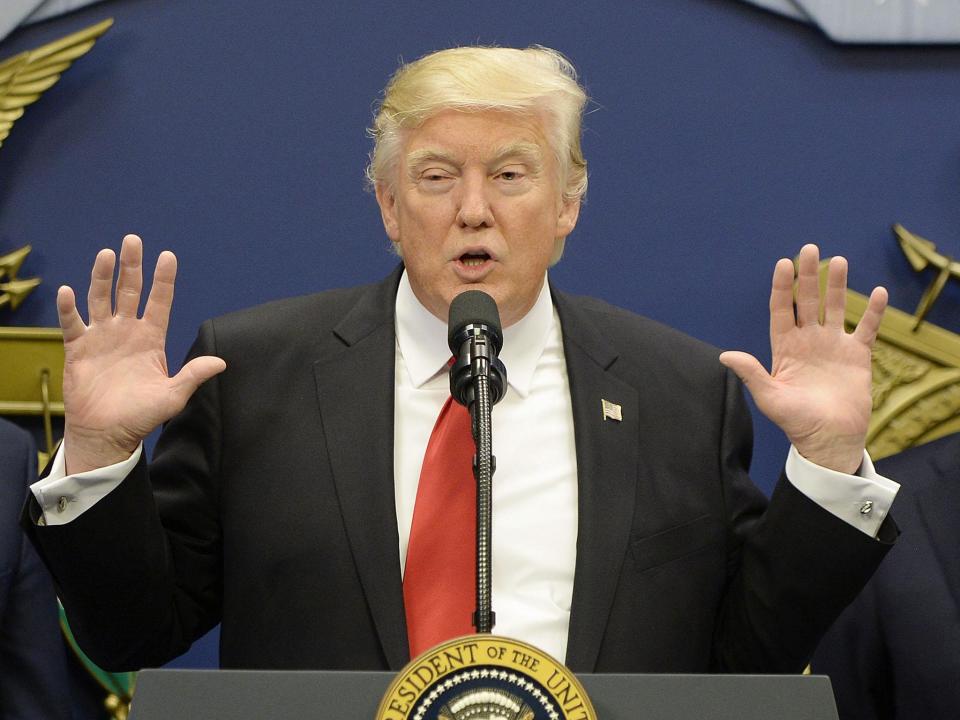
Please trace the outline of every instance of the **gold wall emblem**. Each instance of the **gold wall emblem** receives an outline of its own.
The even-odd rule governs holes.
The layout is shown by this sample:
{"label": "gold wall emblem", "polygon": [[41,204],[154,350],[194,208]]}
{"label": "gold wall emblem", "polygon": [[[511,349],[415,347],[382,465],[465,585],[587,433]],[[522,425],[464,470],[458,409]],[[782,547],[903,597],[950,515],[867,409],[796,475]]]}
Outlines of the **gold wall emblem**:
{"label": "gold wall emblem", "polygon": [[[960,335],[924,320],[944,286],[951,279],[960,280],[960,264],[937,251],[933,243],[912,233],[898,224],[892,229],[911,267],[918,271],[934,267],[938,272],[926,290],[913,314],[891,306],[887,308],[879,330],[872,357],[872,387],[873,411],[867,438],[867,448],[872,458],[879,459],[956,432],[960,432]],[[868,297],[848,288],[845,321],[846,329],[852,332],[866,308]],[[825,286],[827,261],[821,263],[820,284]]]}
{"label": "gold wall emblem", "polygon": [[0,309],[6,308],[13,310],[17,309],[31,292],[40,284],[41,280],[37,278],[22,279],[17,277],[19,270],[27,256],[31,252],[32,246],[28,245],[24,247],[4,255],[0,256]]}
{"label": "gold wall emblem", "polygon": [[914,314],[915,318],[914,330],[919,327],[933,306],[947,282],[960,279],[960,263],[950,257],[938,252],[933,242],[911,232],[898,223],[893,226],[894,233],[909,263],[915,271],[920,272],[930,267],[937,269],[937,274],[925,291]]}
{"label": "gold wall emblem", "polygon": [[76,59],[87,53],[93,46],[97,39],[111,27],[113,20],[108,19],[50,43],[15,55],[0,62],[0,147],[9,135],[14,124],[24,113],[25,107],[37,101],[45,91],[55,84]]}
{"label": "gold wall emblem", "polygon": [[[62,382],[64,359],[62,331],[58,328],[14,327],[0,327],[0,415],[42,415],[46,443],[45,452],[40,453],[39,464],[44,466],[54,447],[53,416],[63,416]],[[17,274],[31,250],[30,245],[0,256],[0,310],[15,311],[41,282],[40,278],[20,279]]]}

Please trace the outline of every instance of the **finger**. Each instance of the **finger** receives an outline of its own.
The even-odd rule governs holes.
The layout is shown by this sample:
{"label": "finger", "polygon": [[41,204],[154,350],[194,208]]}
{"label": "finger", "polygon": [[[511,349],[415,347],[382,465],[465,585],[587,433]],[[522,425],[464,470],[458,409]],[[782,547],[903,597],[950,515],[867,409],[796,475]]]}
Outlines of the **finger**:
{"label": "finger", "polygon": [[142,286],[142,243],[139,237],[135,235],[126,235],[123,240],[120,256],[120,267],[116,289],[116,316],[137,318]]}
{"label": "finger", "polygon": [[888,300],[888,293],[884,287],[876,287],[871,293],[867,307],[853,334],[856,339],[872,347],[876,338]]}
{"label": "finger", "polygon": [[164,335],[167,330],[174,294],[175,281],[177,269],[177,261],[175,255],[168,251],[162,251],[158,258],[153,278],[153,282],[143,315],[144,320],[158,328]]}
{"label": "finger", "polygon": [[794,313],[793,290],[794,267],[791,260],[784,258],[777,262],[774,270],[770,300],[770,323],[771,341],[778,335],[794,329],[796,325]]}
{"label": "finger", "polygon": [[94,322],[109,319],[112,315],[111,295],[115,262],[116,258],[114,252],[108,249],[103,249],[97,255],[91,273],[91,279],[87,298],[89,321]]}
{"label": "finger", "polygon": [[819,251],[816,245],[808,244],[801,249],[798,264],[797,297],[796,303],[797,309],[797,325],[801,327],[819,324],[819,288],[818,277]]}
{"label": "finger", "polygon": [[827,287],[825,299],[824,325],[834,328],[843,328],[846,299],[846,288],[848,268],[846,259],[840,256],[835,256],[830,261],[828,272]]}
{"label": "finger", "polygon": [[59,323],[62,330],[65,344],[70,342],[83,335],[86,328],[77,309],[74,291],[68,286],[61,286],[58,290],[56,301]]}
{"label": "finger", "polygon": [[758,360],[753,356],[747,353],[738,351],[727,351],[720,354],[719,359],[722,364],[734,372],[755,396],[757,391],[761,390],[769,384],[771,379],[770,375]]}
{"label": "finger", "polygon": [[172,379],[174,392],[183,406],[200,385],[226,369],[226,363],[220,358],[213,356],[201,356],[190,360]]}

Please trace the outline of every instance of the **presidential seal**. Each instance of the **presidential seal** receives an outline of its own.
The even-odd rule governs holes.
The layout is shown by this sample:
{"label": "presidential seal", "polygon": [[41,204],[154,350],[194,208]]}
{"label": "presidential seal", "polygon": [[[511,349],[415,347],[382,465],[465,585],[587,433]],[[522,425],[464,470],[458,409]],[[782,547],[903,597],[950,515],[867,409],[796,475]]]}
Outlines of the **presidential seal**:
{"label": "presidential seal", "polygon": [[377,720],[596,720],[596,714],[582,686],[567,668],[545,653],[523,642],[493,635],[479,634],[454,639],[434,647],[409,663],[392,682],[382,699],[376,716]]}

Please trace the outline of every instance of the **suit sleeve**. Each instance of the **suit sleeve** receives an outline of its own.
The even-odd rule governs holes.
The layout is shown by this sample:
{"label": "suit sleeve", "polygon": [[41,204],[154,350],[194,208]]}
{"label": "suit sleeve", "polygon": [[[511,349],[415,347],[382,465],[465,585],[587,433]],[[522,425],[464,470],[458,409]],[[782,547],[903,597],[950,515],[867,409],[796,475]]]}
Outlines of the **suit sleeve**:
{"label": "suit sleeve", "polygon": [[[31,497],[22,523],[52,573],[77,642],[98,665],[113,672],[160,665],[182,654],[190,645],[218,622],[222,595],[221,558],[221,533],[217,508],[218,494],[220,432],[218,378],[201,385],[183,411],[167,424],[158,441],[149,471],[144,457],[116,489],[71,523],[58,526],[37,526],[38,505]],[[217,354],[212,324],[203,325],[189,356]]]}
{"label": "suit sleeve", "polygon": [[889,708],[894,707],[892,692],[894,684],[886,648],[881,636],[876,595],[871,584],[843,613],[822,639],[811,664],[814,673],[828,675],[831,679],[840,716],[846,720],[878,720],[889,715]]}
{"label": "suit sleeve", "polygon": [[799,672],[807,665],[820,637],[863,587],[893,543],[898,530],[888,516],[875,541],[810,500],[781,475],[766,510],[758,515],[751,495],[757,491],[747,476],[750,448],[749,415],[740,385],[730,373],[725,371],[727,388],[724,404],[724,425],[721,436],[720,461],[728,523],[728,583],[716,631],[712,665],[722,672]]}

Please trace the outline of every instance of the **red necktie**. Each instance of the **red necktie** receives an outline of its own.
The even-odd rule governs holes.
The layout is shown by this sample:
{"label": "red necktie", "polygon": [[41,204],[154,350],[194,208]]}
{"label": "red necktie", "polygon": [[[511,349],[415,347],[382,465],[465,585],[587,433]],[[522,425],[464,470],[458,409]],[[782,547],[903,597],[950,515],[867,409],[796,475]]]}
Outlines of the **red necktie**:
{"label": "red necktie", "polygon": [[476,485],[472,469],[474,450],[469,412],[449,397],[441,410],[428,443],[421,471],[407,552],[403,584],[404,600],[411,659],[444,640],[473,632],[472,618],[476,601]]}

